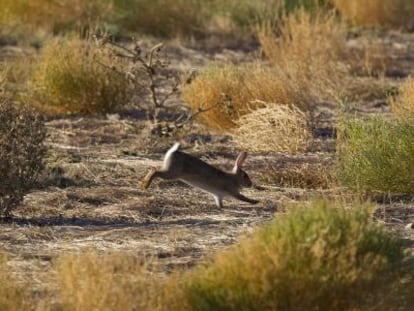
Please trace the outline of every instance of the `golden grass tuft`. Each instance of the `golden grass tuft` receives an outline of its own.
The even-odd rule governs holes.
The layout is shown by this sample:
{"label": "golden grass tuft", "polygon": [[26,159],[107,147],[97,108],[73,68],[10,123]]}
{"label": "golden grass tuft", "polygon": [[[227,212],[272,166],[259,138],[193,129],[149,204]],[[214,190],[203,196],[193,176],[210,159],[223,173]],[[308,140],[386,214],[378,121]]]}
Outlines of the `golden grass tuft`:
{"label": "golden grass tuft", "polygon": [[81,0],[65,0],[57,1],[39,0],[35,1],[19,0],[0,0],[0,21],[3,25],[12,29],[21,28],[24,32],[33,34],[40,30],[56,33],[73,29],[74,26],[85,26],[103,19],[109,15],[113,9],[113,1],[109,0],[91,0],[87,1]]}
{"label": "golden grass tuft", "polygon": [[91,41],[68,37],[66,38],[58,38],[48,41],[42,51],[40,58],[31,75],[29,88],[38,108],[46,112],[59,113],[81,113],[88,114],[114,112],[128,104],[130,93],[129,82],[126,76],[111,69],[112,65],[116,68],[125,65],[122,61],[105,51],[101,50]]}
{"label": "golden grass tuft", "polygon": [[410,76],[402,83],[399,89],[399,95],[395,98],[391,98],[390,101],[392,113],[397,117],[402,118],[410,118],[414,117],[414,77]]}
{"label": "golden grass tuft", "polygon": [[360,26],[366,26],[379,25],[410,29],[414,26],[414,2],[411,0],[366,0],[362,1],[356,0],[333,0],[333,2],[341,14],[351,21],[352,24]]}
{"label": "golden grass tuft", "polygon": [[237,127],[233,133],[235,143],[242,148],[250,151],[259,152],[280,152],[291,153],[305,152],[312,137],[311,130],[309,124],[309,117],[303,112],[295,106],[283,105],[259,102],[265,106],[241,117],[237,122]]}
{"label": "golden grass tuft", "polygon": [[8,264],[9,258],[8,254],[4,251],[0,249],[0,310],[35,310],[34,305],[32,305],[30,300],[30,296],[26,287],[18,285],[13,277],[10,267]]}
{"label": "golden grass tuft", "polygon": [[262,25],[259,29],[257,35],[264,53],[273,68],[277,71],[280,78],[293,89],[300,101],[295,104],[304,110],[312,110],[312,103],[318,100],[336,100],[345,94],[348,75],[348,69],[340,59],[345,50],[346,36],[346,28],[333,13],[320,12],[312,14],[303,9],[299,9],[281,18],[279,29],[275,32],[269,25]]}
{"label": "golden grass tuft", "polygon": [[265,183],[283,187],[309,189],[327,189],[332,188],[332,186],[336,184],[334,165],[330,163],[309,163],[305,162],[295,163],[283,163],[274,164],[268,163],[265,171],[261,175],[259,179]]}
{"label": "golden grass tuft", "polygon": [[154,276],[149,273],[145,264],[137,258],[129,254],[113,252],[107,253],[99,253],[98,251],[89,249],[76,253],[72,253],[61,256],[54,264],[56,281],[58,286],[58,302],[63,310],[174,310],[174,306],[179,303],[179,289],[174,287],[173,280],[168,284],[158,276]]}
{"label": "golden grass tuft", "polygon": [[222,131],[230,129],[236,126],[238,118],[263,105],[260,101],[269,102],[275,102],[279,104],[290,104],[294,102],[294,94],[286,84],[277,76],[276,72],[263,66],[259,63],[253,63],[251,64],[236,65],[232,64],[220,65],[217,64],[209,66],[197,77],[189,84],[184,86],[182,90],[182,99],[194,110],[198,110],[200,107],[205,108],[219,104],[218,106],[200,115],[200,120],[211,128]]}

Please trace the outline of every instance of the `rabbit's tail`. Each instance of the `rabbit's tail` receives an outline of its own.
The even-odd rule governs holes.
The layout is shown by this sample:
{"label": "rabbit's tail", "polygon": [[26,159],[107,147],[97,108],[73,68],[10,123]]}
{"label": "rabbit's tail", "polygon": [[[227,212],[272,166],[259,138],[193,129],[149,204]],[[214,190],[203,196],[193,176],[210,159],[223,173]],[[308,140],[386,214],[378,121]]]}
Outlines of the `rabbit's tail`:
{"label": "rabbit's tail", "polygon": [[164,159],[164,167],[168,165],[167,164],[170,160],[173,153],[177,151],[179,149],[180,145],[177,141],[166,153]]}

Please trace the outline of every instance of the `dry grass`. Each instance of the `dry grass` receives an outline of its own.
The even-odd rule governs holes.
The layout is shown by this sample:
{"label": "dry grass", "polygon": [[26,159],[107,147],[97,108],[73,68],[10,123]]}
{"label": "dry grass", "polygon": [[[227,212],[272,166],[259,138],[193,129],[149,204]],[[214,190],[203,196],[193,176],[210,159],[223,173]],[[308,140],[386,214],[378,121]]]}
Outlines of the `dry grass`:
{"label": "dry grass", "polygon": [[39,60],[32,73],[29,85],[32,97],[37,101],[36,106],[44,111],[54,113],[104,113],[116,111],[127,105],[131,95],[127,77],[110,68],[117,68],[125,65],[122,61],[105,51],[99,49],[93,42],[69,37],[49,40],[43,49]]}
{"label": "dry grass", "polygon": [[411,29],[414,25],[414,2],[411,0],[366,0],[362,1],[356,0],[333,0],[335,5],[342,15],[351,21],[355,25],[380,25]]}
{"label": "dry grass", "polygon": [[53,1],[41,0],[35,1],[17,0],[13,1],[7,0],[0,0],[0,22],[14,31],[22,31],[26,33],[34,34],[40,30],[56,33],[70,29],[76,26],[84,26],[95,22],[108,16],[113,9],[112,1],[108,0],[96,0],[88,1],[78,0],[70,1],[66,0],[62,1]]}
{"label": "dry grass", "polygon": [[270,184],[282,187],[294,188],[311,189],[327,189],[332,188],[332,186],[336,184],[334,166],[332,163],[310,163],[306,162],[290,163],[283,162],[275,164],[268,163],[265,171],[261,174],[260,179],[266,184]]}
{"label": "dry grass", "polygon": [[158,276],[152,276],[148,271],[145,263],[133,256],[123,253],[99,253],[91,249],[61,256],[54,265],[56,278],[58,286],[58,302],[61,308],[65,310],[173,310],[177,304],[184,305],[179,298],[180,289],[174,286],[175,278],[171,277],[168,284]]}
{"label": "dry grass", "polygon": [[284,82],[277,76],[276,72],[265,67],[259,63],[235,65],[232,64],[222,65],[213,65],[208,67],[195,79],[189,84],[183,87],[182,94],[183,100],[188,103],[193,110],[198,110],[200,107],[205,108],[219,104],[218,106],[200,115],[200,120],[212,128],[218,130],[227,130],[236,126],[237,119],[242,116],[263,105],[260,101],[269,102],[274,102],[280,104],[290,104],[294,102],[294,94]]}
{"label": "dry grass", "polygon": [[0,249],[0,310],[34,310],[34,305],[31,304],[30,296],[28,292],[27,287],[19,286],[16,281],[13,277],[9,264],[9,257],[6,252]]}
{"label": "dry grass", "polygon": [[208,3],[201,1],[177,0],[172,6],[170,1],[166,0],[155,0],[149,2],[145,0],[132,0],[120,1],[115,0],[115,5],[120,12],[122,17],[116,22],[122,27],[128,30],[161,37],[172,37],[183,36],[187,37],[204,35],[207,31],[206,26],[210,18],[211,11]]}
{"label": "dry grass", "polygon": [[276,103],[270,104],[262,103],[266,106],[241,117],[237,122],[238,126],[234,132],[234,139],[237,145],[246,150],[257,152],[275,152],[296,153],[306,151],[312,136],[311,130],[309,124],[309,117],[303,112],[294,106],[282,105]]}
{"label": "dry grass", "polygon": [[312,110],[312,104],[318,100],[329,100],[341,98],[345,92],[345,86],[348,82],[348,68],[340,61],[345,49],[345,26],[339,22],[333,13],[322,13],[310,14],[303,9],[299,9],[291,14],[284,16],[281,20],[277,34],[267,25],[261,26],[257,33],[263,52],[284,83],[294,90],[296,97],[301,98],[300,102],[295,103],[303,110]]}
{"label": "dry grass", "polygon": [[399,91],[399,95],[395,98],[390,99],[391,108],[394,115],[400,118],[410,118],[414,116],[414,77],[409,76],[401,85]]}

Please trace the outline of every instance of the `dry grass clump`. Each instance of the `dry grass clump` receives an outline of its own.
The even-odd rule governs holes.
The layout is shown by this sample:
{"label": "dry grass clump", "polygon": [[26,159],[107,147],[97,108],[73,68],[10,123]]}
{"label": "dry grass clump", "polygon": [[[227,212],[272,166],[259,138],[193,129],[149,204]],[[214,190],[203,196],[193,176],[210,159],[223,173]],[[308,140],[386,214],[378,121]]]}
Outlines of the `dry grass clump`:
{"label": "dry grass clump", "polygon": [[233,133],[235,142],[244,149],[256,152],[275,152],[296,153],[306,151],[312,136],[311,129],[309,123],[309,117],[295,106],[272,104],[266,104],[264,102],[265,106],[241,117],[237,122],[237,127]]}
{"label": "dry grass clump", "polygon": [[103,19],[108,16],[113,9],[112,0],[91,0],[87,1],[81,0],[64,0],[57,1],[39,0],[35,1],[19,0],[0,0],[0,20],[3,25],[7,26],[15,31],[19,29],[27,33],[34,33],[41,29],[55,33],[74,28],[76,26],[85,26],[89,24]]}
{"label": "dry grass clump", "polygon": [[43,159],[47,148],[43,144],[46,134],[46,130],[43,120],[33,110],[28,107],[20,106],[7,97],[0,94],[0,200],[0,218],[10,216],[11,211],[19,206],[22,201],[25,194],[33,187],[37,180],[39,174],[43,168]]}
{"label": "dry grass clump", "polygon": [[410,76],[402,83],[399,89],[399,94],[396,98],[392,98],[390,101],[392,111],[394,115],[400,118],[412,118],[414,115],[414,77]]}
{"label": "dry grass clump", "polygon": [[258,29],[258,36],[263,52],[281,79],[294,90],[295,94],[302,99],[296,104],[304,110],[312,110],[311,104],[318,100],[329,100],[341,98],[345,93],[348,80],[348,69],[340,59],[345,50],[346,29],[333,13],[318,12],[313,14],[309,13],[302,8],[281,18],[279,29],[276,32],[266,24]]}
{"label": "dry grass clump", "polygon": [[414,26],[414,22],[413,18],[414,14],[414,2],[411,0],[366,0],[362,1],[356,0],[333,0],[333,2],[341,14],[351,21],[355,25],[379,25],[410,29]]}
{"label": "dry grass clump", "polygon": [[235,65],[234,64],[218,65],[217,64],[209,66],[196,78],[189,84],[184,86],[182,90],[182,99],[195,111],[201,108],[205,109],[211,107],[215,107],[201,114],[200,115],[200,120],[212,128],[218,130],[227,130],[236,126],[237,119],[242,116],[263,105],[260,101],[269,102],[275,102],[279,104],[290,104],[294,102],[294,94],[286,84],[277,76],[276,72],[263,66],[259,63]]}
{"label": "dry grass clump", "polygon": [[18,285],[11,272],[10,266],[8,264],[9,258],[8,254],[4,251],[0,249],[0,310],[34,310],[34,307],[31,303],[29,294],[27,288],[22,286]]}
{"label": "dry grass clump", "polygon": [[[58,303],[63,310],[164,310],[183,310],[184,302],[180,302],[180,289],[175,286],[173,276],[168,284],[159,277],[150,275],[146,268],[144,263],[135,257],[124,253],[99,253],[93,250],[84,250],[83,252],[66,254],[60,257],[55,263],[55,273],[58,286]],[[182,306],[174,309],[177,304]]]}
{"label": "dry grass clump", "polygon": [[49,41],[43,49],[39,61],[33,70],[30,82],[30,89],[33,96],[37,101],[37,107],[47,112],[64,113],[83,113],[88,114],[114,112],[127,105],[130,97],[129,81],[125,75],[111,69],[111,67],[120,68],[125,64],[108,52],[100,49],[92,42],[75,38],[57,38]]}
{"label": "dry grass clump", "polygon": [[348,120],[340,122],[338,129],[338,180],[345,186],[360,192],[369,194],[392,195],[410,195],[414,193],[414,125],[411,119],[388,121],[379,117],[366,120]]}
{"label": "dry grass clump", "polygon": [[220,252],[213,261],[194,270],[185,285],[186,295],[193,310],[374,310],[384,310],[393,309],[396,302],[402,310],[409,310],[412,296],[413,280],[410,268],[404,264],[402,241],[398,238],[373,222],[367,206],[356,206],[348,208],[323,201],[318,201],[305,208],[296,209],[278,217],[253,235],[226,251]]}
{"label": "dry grass clump", "polygon": [[123,1],[115,0],[115,6],[120,17],[116,22],[123,28],[131,31],[163,37],[190,36],[200,36],[205,34],[207,30],[206,26],[210,18],[211,11],[209,3],[203,1],[183,0],[174,1],[174,6],[167,0],[155,0],[151,1],[143,0],[125,0]]}
{"label": "dry grass clump", "polygon": [[285,161],[282,163],[268,163],[266,169],[259,178],[265,183],[283,187],[309,189],[330,189],[336,182],[334,174],[334,165],[331,163],[314,163],[302,162],[294,163]]}

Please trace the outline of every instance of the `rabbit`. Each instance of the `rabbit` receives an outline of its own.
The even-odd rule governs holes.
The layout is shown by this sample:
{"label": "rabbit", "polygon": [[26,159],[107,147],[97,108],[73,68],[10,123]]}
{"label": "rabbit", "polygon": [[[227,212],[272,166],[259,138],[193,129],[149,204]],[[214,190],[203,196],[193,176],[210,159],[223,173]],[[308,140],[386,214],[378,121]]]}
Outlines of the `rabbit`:
{"label": "rabbit", "polygon": [[180,143],[175,143],[166,153],[164,159],[162,168],[158,169],[152,168],[142,180],[141,185],[141,189],[147,189],[155,177],[159,177],[166,180],[180,180],[187,184],[198,188],[213,195],[217,208],[223,208],[222,200],[226,195],[248,203],[255,204],[260,201],[248,198],[239,193],[241,187],[252,187],[252,182],[246,172],[241,169],[242,166],[247,156],[247,152],[241,152],[238,156],[232,171],[230,172],[223,171],[197,158],[183,152],[179,151]]}

